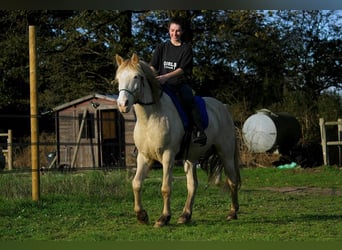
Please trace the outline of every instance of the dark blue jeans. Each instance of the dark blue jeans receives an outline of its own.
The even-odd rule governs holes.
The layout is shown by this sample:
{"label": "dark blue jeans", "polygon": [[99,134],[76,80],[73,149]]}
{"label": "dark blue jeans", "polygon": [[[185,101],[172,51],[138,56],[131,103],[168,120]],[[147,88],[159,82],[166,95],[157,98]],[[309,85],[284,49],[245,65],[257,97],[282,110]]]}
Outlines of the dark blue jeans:
{"label": "dark blue jeans", "polygon": [[178,85],[167,85],[168,88],[174,92],[180,101],[187,114],[190,115],[194,105],[194,97],[192,89],[188,84],[180,84]]}
{"label": "dark blue jeans", "polygon": [[182,106],[192,122],[198,130],[203,131],[203,126],[201,120],[199,108],[195,105],[194,96],[192,89],[189,84],[180,84],[178,85],[167,85],[167,87],[173,91],[177,96],[180,101]]}

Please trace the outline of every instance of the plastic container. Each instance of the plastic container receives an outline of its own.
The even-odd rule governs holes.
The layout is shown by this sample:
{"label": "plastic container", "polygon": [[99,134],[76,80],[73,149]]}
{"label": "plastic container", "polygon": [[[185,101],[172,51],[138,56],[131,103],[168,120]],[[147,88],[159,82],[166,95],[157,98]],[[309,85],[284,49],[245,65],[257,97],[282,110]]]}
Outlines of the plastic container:
{"label": "plastic container", "polygon": [[242,131],[243,139],[249,150],[253,152],[259,153],[277,150],[282,154],[287,154],[298,142],[301,136],[301,129],[298,120],[294,117],[287,113],[273,113],[267,109],[263,109],[258,111],[247,119],[243,125]]}

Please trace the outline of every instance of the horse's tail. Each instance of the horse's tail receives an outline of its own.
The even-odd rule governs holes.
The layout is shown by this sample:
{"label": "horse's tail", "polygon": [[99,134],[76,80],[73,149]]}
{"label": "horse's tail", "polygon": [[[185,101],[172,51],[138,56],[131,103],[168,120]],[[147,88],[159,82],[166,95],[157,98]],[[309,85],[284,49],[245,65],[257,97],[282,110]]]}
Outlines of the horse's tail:
{"label": "horse's tail", "polygon": [[[217,152],[216,147],[213,145],[199,161],[200,165],[201,168],[207,173],[208,177],[208,182],[211,183],[219,184],[223,167],[223,163]],[[238,188],[238,190],[241,186],[240,164],[239,142],[236,136],[235,137],[234,158],[234,167],[236,175],[236,184]]]}
{"label": "horse's tail", "polygon": [[223,164],[220,158],[217,153],[215,146],[213,145],[205,154],[204,156],[199,159],[199,163],[201,168],[207,173],[208,179],[208,183],[213,183],[218,184],[221,174],[223,168]]}

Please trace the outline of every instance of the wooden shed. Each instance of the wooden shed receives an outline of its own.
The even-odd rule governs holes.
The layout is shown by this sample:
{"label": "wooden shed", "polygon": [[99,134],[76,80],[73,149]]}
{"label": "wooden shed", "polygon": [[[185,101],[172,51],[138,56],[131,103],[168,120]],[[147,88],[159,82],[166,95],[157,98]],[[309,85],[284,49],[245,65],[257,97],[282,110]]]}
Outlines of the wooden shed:
{"label": "wooden shed", "polygon": [[121,168],[125,167],[130,168],[135,168],[136,162],[134,151],[133,131],[135,123],[135,117],[133,111],[123,115],[117,110],[117,95],[104,95],[95,93],[72,101],[61,105],[54,108],[55,115],[57,148],[56,153],[56,162],[57,166],[65,166],[73,168],[85,168],[104,167]]}

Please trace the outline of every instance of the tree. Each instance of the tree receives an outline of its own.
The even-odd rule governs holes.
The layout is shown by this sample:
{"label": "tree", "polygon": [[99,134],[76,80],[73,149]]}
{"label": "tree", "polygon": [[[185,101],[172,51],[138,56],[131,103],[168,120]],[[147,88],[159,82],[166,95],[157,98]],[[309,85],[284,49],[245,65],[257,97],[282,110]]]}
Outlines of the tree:
{"label": "tree", "polygon": [[[279,103],[278,107],[282,107],[283,111],[291,106],[287,104],[293,103],[291,112],[297,116],[303,128],[303,136],[305,140],[317,140],[319,137],[318,116],[326,116],[325,114],[319,113],[324,109],[320,109],[320,97],[327,92],[341,89],[342,79],[342,74],[341,69],[342,59],[341,26],[337,25],[336,19],[334,19],[339,17],[332,11],[313,11],[278,11],[274,23],[281,33],[281,42],[285,59],[285,64],[284,73],[286,81],[285,92],[285,97],[283,101]],[[334,96],[330,96],[335,99]]]}
{"label": "tree", "polygon": [[[131,12],[107,11],[93,11],[78,11],[68,18],[54,24],[58,26],[53,29],[57,36],[40,36],[41,43],[40,64],[41,97],[42,104],[51,108],[63,102],[78,98],[81,96],[96,92],[103,93],[114,92],[111,83],[115,75],[114,57],[116,53],[126,53],[131,46],[132,40],[130,29],[131,23],[126,21],[131,19]],[[55,98],[51,98],[52,93],[58,93]],[[52,21],[57,21],[53,17]]]}
{"label": "tree", "polygon": [[[130,27],[130,12],[123,13],[118,11],[55,11],[45,10],[33,11],[20,10],[16,11],[1,11],[0,24],[1,24],[0,49],[2,56],[0,60],[0,114],[5,117],[1,124],[4,129],[22,124],[13,120],[6,119],[6,115],[29,115],[29,88],[28,27],[30,23],[36,25],[38,85],[38,102],[40,111],[45,111],[63,103],[94,92],[107,93],[114,93],[113,87],[111,83],[115,75],[114,55],[131,47],[132,38],[126,26]],[[122,37],[127,37],[123,43]]]}
{"label": "tree", "polygon": [[257,11],[203,11],[200,17],[196,18],[195,31],[195,39],[198,43],[196,48],[196,52],[198,67],[196,73],[203,85],[210,85],[211,92],[222,101],[226,103],[233,103],[243,101],[247,101],[247,105],[249,109],[255,108],[258,106],[266,106],[283,98],[279,90],[284,83],[283,74],[282,75],[284,61],[281,55],[281,48],[279,44],[279,33],[276,28],[265,25],[265,17],[264,13]]}
{"label": "tree", "polygon": [[0,17],[0,55],[1,53],[0,62],[0,109],[8,108],[12,112],[15,110],[19,111],[22,110],[22,105],[27,105],[28,103],[29,92],[28,77],[28,44],[27,19],[23,11],[19,11],[13,12],[14,11],[1,10]]}
{"label": "tree", "polygon": [[0,51],[2,55],[0,59],[0,114],[28,113],[29,107],[28,42],[28,24],[34,22],[37,27],[39,110],[44,111],[66,102],[94,92],[107,93],[117,93],[112,83],[115,75],[114,57],[116,53],[126,57],[135,52],[145,61],[149,61],[156,44],[168,38],[167,26],[169,18],[176,15],[184,16],[188,23],[188,40],[192,42],[194,51],[194,78],[193,87],[198,94],[214,96],[225,103],[243,106],[248,114],[261,107],[266,108],[285,109],[290,100],[297,97],[297,114],[311,116],[313,124],[319,111],[317,99],[326,91],[332,89],[340,90],[342,81],[341,61],[342,55],[341,27],[335,19],[339,17],[332,11],[297,11],[213,10],[134,11],[100,10],[81,10],[65,11],[43,10],[17,10],[13,11],[0,10]]}
{"label": "tree", "polygon": [[335,18],[338,18],[333,11],[321,11],[315,10],[313,11],[280,11],[276,14],[281,18],[276,21],[276,25],[280,27],[284,54],[286,58],[286,66],[285,70],[286,77],[289,83],[287,87],[294,90],[302,90],[307,93],[309,99],[313,100],[317,100],[322,91],[330,89],[332,87],[339,89],[342,87],[342,73],[340,69],[342,62],[342,43],[340,35],[342,30],[342,27],[338,25]]}

